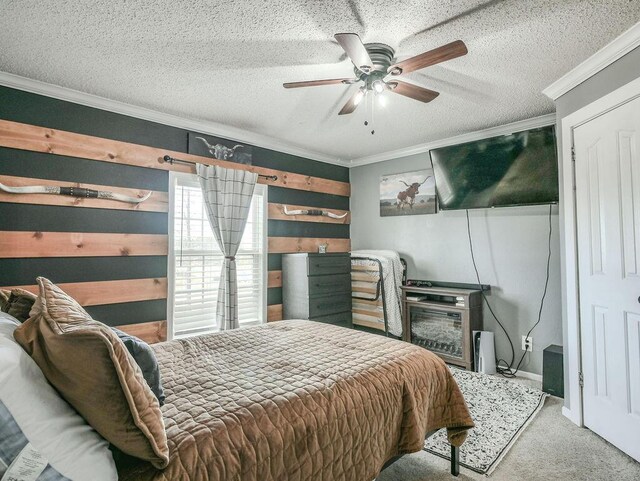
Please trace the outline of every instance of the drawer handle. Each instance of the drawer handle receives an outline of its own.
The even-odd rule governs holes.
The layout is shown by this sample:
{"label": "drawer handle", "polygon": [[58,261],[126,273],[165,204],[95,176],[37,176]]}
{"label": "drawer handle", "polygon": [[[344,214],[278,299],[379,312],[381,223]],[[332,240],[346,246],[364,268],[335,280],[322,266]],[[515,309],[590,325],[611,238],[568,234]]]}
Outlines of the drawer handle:
{"label": "drawer handle", "polygon": [[332,283],[316,283],[314,286],[319,288],[328,287],[340,286],[340,282],[334,282]]}

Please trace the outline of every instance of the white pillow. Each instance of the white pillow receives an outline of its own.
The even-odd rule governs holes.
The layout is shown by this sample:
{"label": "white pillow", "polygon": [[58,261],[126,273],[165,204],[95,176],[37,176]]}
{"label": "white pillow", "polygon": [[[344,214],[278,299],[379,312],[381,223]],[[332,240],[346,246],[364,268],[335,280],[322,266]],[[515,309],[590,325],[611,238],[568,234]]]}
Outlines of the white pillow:
{"label": "white pillow", "polygon": [[[33,449],[31,453],[34,457],[42,456],[41,465],[46,464],[45,475],[47,480],[69,479],[75,481],[117,481],[118,477],[112,455],[108,448],[108,443],[96,432],[58,394],[48,382],[37,365],[13,338],[13,332],[20,322],[8,314],[0,312],[0,479],[6,473],[8,463],[14,462],[14,469],[20,461],[17,457],[24,459],[28,454],[27,441]],[[15,479],[40,479],[36,471],[31,477],[22,476]]]}

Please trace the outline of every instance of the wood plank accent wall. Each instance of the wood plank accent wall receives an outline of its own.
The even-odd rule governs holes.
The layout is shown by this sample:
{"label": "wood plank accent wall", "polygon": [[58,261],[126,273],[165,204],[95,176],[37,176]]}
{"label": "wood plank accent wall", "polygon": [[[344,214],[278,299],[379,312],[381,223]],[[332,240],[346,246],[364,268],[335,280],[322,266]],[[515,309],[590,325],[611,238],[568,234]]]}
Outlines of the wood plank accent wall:
{"label": "wood plank accent wall", "polygon": [[46,128],[4,120],[0,120],[0,146],[39,152],[149,168],[194,173],[196,168],[188,165],[167,163],[162,160],[165,155],[193,162],[249,171],[265,175],[275,175],[279,178],[275,181],[261,178],[257,181],[270,185],[345,196],[350,196],[350,183],[341,182],[278,170],[245,165],[227,161],[128,143]]}
{"label": "wood plank accent wall", "polygon": [[5,231],[0,237],[0,258],[69,257],[141,256],[160,255],[166,256],[168,251],[168,239],[167,235],[141,234],[53,232]]}
{"label": "wood plank accent wall", "polygon": [[268,272],[268,288],[272,288],[281,287],[282,285],[282,271],[280,270],[273,270]]}
{"label": "wood plank accent wall", "polygon": [[128,334],[144,339],[149,343],[153,343],[162,342],[167,340],[167,326],[166,321],[156,321],[154,322],[150,322],[128,325],[115,326],[119,329]]}
{"label": "wood plank accent wall", "polygon": [[[75,299],[83,307],[162,299],[167,299],[167,278],[143,279],[108,281],[69,283],[61,283],[57,284],[60,288]],[[16,287],[38,294],[38,285],[23,285],[21,286],[11,286],[3,287],[10,289]]]}
{"label": "wood plank accent wall", "polygon": [[[36,275],[48,277],[77,299],[95,318],[152,342],[164,341],[167,337],[167,324],[168,186],[168,171],[194,172],[194,167],[161,162],[164,154],[181,159],[278,176],[278,181],[258,180],[268,185],[268,321],[282,320],[282,293],[281,254],[289,252],[314,252],[320,243],[327,243],[329,252],[349,251],[349,201],[350,189],[348,169],[255,147],[251,166],[188,154],[187,131],[11,89],[0,87],[0,183],[11,186],[74,186],[138,196],[153,192],[149,200],[137,205],[114,201],[42,194],[0,194],[0,287],[20,286],[34,292]],[[342,219],[313,216],[288,216],[284,214],[284,205],[291,209],[324,209],[346,217]]]}
{"label": "wood plank accent wall", "polygon": [[271,253],[285,253],[308,252],[317,252],[319,244],[328,244],[327,252],[350,252],[350,239],[320,238],[307,238],[285,237],[269,237],[268,242],[268,251]]}
{"label": "wood plank accent wall", "polygon": [[272,305],[268,306],[268,322],[274,322],[272,321],[282,320],[283,314],[283,308],[282,304],[278,304],[276,305]]}

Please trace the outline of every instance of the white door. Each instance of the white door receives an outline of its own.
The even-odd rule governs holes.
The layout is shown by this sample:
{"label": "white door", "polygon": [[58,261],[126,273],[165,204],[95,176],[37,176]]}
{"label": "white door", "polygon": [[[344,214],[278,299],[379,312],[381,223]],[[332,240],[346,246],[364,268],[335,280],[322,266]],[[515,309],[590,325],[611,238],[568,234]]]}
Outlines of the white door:
{"label": "white door", "polygon": [[580,296],[581,351],[582,355],[584,424],[635,459],[640,461],[640,104],[639,97],[576,128],[574,132]]}

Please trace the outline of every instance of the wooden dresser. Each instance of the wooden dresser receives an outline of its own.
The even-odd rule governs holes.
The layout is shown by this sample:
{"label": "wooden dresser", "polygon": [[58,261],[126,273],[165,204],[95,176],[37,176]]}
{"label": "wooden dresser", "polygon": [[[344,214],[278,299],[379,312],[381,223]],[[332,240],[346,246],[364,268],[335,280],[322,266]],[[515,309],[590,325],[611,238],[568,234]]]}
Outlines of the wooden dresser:
{"label": "wooden dresser", "polygon": [[283,306],[283,319],[307,319],[352,328],[351,273],[351,262],[349,253],[329,253],[325,254],[307,253],[283,254],[282,259]]}

